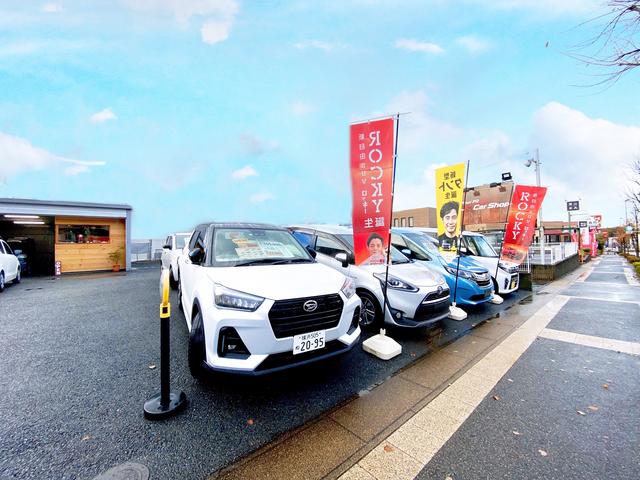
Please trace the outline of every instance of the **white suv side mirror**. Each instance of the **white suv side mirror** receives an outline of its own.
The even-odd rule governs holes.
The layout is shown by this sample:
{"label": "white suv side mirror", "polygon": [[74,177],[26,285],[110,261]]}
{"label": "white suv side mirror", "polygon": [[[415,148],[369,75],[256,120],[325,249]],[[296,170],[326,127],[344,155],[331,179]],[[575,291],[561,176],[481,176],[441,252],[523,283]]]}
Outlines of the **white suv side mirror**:
{"label": "white suv side mirror", "polygon": [[348,266],[348,258],[346,253],[340,252],[342,253],[337,253],[334,258],[342,264],[342,267],[347,268]]}

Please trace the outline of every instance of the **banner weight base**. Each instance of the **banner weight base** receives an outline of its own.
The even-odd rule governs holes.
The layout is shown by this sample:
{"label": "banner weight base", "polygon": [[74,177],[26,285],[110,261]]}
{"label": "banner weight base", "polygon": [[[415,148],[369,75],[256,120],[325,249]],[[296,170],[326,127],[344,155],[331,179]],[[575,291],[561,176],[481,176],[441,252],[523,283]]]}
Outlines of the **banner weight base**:
{"label": "banner weight base", "polygon": [[383,360],[388,360],[402,353],[402,349],[401,345],[391,338],[385,335],[385,330],[381,329],[380,333],[371,337],[363,342],[363,350]]}
{"label": "banner weight base", "polygon": [[449,318],[456,321],[461,321],[467,318],[467,313],[459,307],[455,306],[456,305],[451,305],[449,308],[449,314],[448,318]]}
{"label": "banner weight base", "polygon": [[144,417],[151,420],[161,420],[167,418],[176,414],[183,410],[187,405],[187,398],[184,392],[180,391],[171,391],[169,397],[169,402],[163,403],[161,400],[161,394],[158,394],[146,401],[144,405]]}
{"label": "banner weight base", "polygon": [[504,299],[500,296],[496,294],[494,294],[490,301],[490,303],[496,304],[498,305],[503,303]]}

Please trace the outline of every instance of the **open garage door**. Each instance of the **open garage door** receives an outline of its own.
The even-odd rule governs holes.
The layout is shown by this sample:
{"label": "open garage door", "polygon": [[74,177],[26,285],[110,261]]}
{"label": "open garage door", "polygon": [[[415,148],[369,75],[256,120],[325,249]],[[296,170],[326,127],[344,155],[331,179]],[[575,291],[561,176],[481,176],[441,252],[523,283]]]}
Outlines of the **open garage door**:
{"label": "open garage door", "polygon": [[27,216],[22,216],[0,213],[0,236],[10,245],[13,250],[21,250],[26,257],[20,258],[23,271],[23,275],[52,275],[54,271],[54,217],[38,216],[33,215]]}

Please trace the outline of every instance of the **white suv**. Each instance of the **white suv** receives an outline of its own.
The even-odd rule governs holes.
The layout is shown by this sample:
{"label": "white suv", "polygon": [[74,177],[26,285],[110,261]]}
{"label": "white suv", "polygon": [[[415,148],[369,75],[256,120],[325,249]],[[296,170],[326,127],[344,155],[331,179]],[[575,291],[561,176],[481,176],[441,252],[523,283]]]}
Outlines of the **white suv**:
{"label": "white suv", "polygon": [[169,269],[170,287],[175,290],[177,287],[179,278],[178,259],[182,254],[184,248],[187,244],[193,232],[189,233],[175,233],[168,236],[163,247],[161,258],[162,268],[165,269]]}
{"label": "white suv", "polygon": [[10,247],[4,240],[0,240],[0,292],[4,291],[6,282],[12,281],[18,284],[21,280],[21,274],[19,260],[14,254]]}
{"label": "white suv", "polygon": [[271,225],[239,223],[210,223],[197,226],[188,245],[189,254],[179,257],[179,277],[178,298],[189,329],[189,364],[192,375],[198,379],[206,369],[258,375],[333,356],[349,351],[361,335],[359,326],[360,302],[351,279],[315,261],[312,254],[285,229]]}
{"label": "white suv", "polygon": [[318,260],[353,278],[356,285],[356,290],[362,301],[361,326],[373,330],[383,323],[403,328],[420,328],[432,325],[448,316],[450,301],[449,289],[442,275],[432,270],[411,261],[393,247],[387,285],[387,303],[383,309],[384,301],[385,265],[354,265],[353,240],[352,229],[340,226],[315,225],[289,227],[300,242],[316,251]]}

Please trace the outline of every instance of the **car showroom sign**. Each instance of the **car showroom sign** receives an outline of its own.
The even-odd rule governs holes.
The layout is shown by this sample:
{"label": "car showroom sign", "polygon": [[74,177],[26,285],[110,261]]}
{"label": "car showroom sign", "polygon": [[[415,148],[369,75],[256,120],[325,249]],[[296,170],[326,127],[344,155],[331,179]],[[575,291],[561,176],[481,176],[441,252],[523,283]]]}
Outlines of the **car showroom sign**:
{"label": "car showroom sign", "polygon": [[513,188],[513,182],[506,182],[496,185],[486,185],[470,188],[465,198],[464,221],[464,228],[473,231],[497,229],[495,230],[502,230],[507,219]]}
{"label": "car showroom sign", "polygon": [[537,214],[546,193],[546,187],[542,187],[517,185],[514,191],[501,254],[500,259],[520,265],[525,259],[527,255],[529,246],[534,234]]}
{"label": "car showroom sign", "polygon": [[394,118],[358,123],[350,125],[350,165],[352,188],[352,222],[353,226],[355,261],[356,265],[365,264],[386,264],[386,250],[388,245],[392,211],[392,204],[394,153]]}

